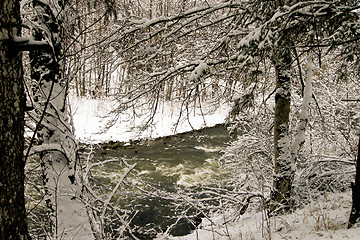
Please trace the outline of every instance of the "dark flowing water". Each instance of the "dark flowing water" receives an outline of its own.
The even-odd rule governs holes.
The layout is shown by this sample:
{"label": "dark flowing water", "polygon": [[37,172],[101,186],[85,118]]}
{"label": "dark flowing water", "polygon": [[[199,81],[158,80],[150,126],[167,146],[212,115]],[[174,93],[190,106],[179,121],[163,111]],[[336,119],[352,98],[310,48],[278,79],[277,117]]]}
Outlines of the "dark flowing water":
{"label": "dark flowing water", "polygon": [[[167,227],[174,223],[179,218],[175,215],[180,213],[190,215],[196,214],[196,210],[191,208],[185,210],[178,206],[176,210],[171,199],[149,194],[144,194],[135,187],[151,192],[156,192],[157,190],[174,193],[179,189],[185,189],[196,192],[202,187],[216,185],[222,182],[228,176],[224,170],[219,170],[219,165],[218,161],[221,156],[221,152],[227,145],[230,139],[225,126],[217,126],[215,127],[164,138],[123,146],[123,144],[115,143],[104,144],[101,149],[97,150],[94,155],[94,161],[114,160],[114,163],[104,165],[104,168],[97,175],[98,179],[105,182],[116,182],[123,169],[123,165],[116,163],[116,159],[124,159],[130,164],[136,163],[136,167],[132,171],[130,175],[126,178],[128,188],[119,191],[115,202],[123,207],[132,211],[138,211],[131,223],[133,228],[138,230],[133,234],[140,239],[151,239],[153,236],[151,231],[165,231]],[[176,235],[184,235],[189,233],[193,227],[183,218],[176,225],[172,227],[171,234]],[[195,218],[195,222],[200,220]]]}

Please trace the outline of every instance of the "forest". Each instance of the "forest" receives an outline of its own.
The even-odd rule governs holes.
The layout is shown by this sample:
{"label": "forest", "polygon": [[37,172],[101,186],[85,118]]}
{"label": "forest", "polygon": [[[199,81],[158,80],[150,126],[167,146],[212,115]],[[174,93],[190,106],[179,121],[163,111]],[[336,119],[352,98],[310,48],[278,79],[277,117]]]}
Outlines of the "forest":
{"label": "forest", "polygon": [[0,31],[0,239],[241,239],[356,239],[359,233],[360,205],[360,118],[359,78],[360,68],[360,0],[201,0],[1,0]]}

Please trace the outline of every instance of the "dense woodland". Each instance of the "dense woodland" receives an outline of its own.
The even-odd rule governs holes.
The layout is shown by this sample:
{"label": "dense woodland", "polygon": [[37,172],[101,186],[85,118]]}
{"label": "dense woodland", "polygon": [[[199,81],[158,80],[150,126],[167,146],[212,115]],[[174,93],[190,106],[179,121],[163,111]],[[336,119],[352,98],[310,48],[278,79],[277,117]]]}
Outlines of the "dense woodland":
{"label": "dense woodland", "polygon": [[[134,115],[147,114],[149,124],[163,102],[180,104],[180,111],[184,116],[205,105],[215,108],[225,103],[233,105],[226,124],[234,139],[219,161],[221,168],[229,169],[233,176],[226,188],[197,193],[208,197],[203,201],[184,190],[181,197],[162,192],[157,194],[165,199],[172,199],[195,208],[205,217],[208,208],[218,211],[225,207],[237,209],[240,216],[250,209],[252,205],[261,206],[269,217],[293,211],[327,192],[351,192],[350,183],[353,191],[353,209],[349,218],[349,227],[353,226],[360,216],[360,174],[355,174],[359,140],[360,7],[359,0],[325,0],[321,1],[291,0],[180,0],[107,0],[101,1],[55,0],[2,0],[0,16],[0,112],[1,145],[0,188],[0,239],[137,239],[131,228],[132,214],[112,204],[112,197],[121,189],[126,177],[135,166],[123,161],[123,171],[116,186],[109,185],[106,194],[99,190],[91,177],[91,172],[95,165],[79,160],[79,145],[74,136],[68,99],[69,94],[85,98],[103,99],[107,98],[116,99],[117,103],[112,113],[115,118],[128,109],[133,109]],[[210,199],[224,203],[217,208],[210,207]],[[145,107],[149,110],[145,113],[136,110]]]}

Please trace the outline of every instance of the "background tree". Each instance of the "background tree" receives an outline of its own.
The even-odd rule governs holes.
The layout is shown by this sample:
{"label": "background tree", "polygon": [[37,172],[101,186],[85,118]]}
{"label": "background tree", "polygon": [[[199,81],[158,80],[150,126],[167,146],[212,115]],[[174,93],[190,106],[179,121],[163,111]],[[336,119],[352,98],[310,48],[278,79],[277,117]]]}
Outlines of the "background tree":
{"label": "background tree", "polygon": [[358,152],[357,158],[355,164],[356,167],[355,182],[351,184],[352,190],[353,191],[352,196],[353,203],[350,214],[349,219],[348,227],[350,228],[351,227],[357,222],[360,217],[360,203],[359,205],[360,199],[360,164],[359,160],[360,156],[360,139],[359,137]]}

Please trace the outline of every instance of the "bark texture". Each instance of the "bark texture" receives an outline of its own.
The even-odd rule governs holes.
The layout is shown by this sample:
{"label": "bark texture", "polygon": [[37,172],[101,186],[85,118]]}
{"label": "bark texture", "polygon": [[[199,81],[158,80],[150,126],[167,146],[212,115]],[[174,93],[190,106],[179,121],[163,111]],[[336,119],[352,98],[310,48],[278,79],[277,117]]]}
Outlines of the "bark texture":
{"label": "bark texture", "polygon": [[0,100],[0,180],[0,240],[25,239],[30,239],[27,228],[24,192],[24,170],[25,164],[23,156],[24,146],[24,118],[25,96],[24,91],[21,53],[17,52],[15,47],[12,43],[13,36],[20,36],[20,19],[19,2],[12,0],[2,0],[0,7]]}
{"label": "bark texture", "polygon": [[[274,173],[273,190],[271,194],[271,202],[270,211],[272,212],[282,210],[288,210],[291,204],[290,201],[294,171],[292,168],[291,159],[291,147],[289,135],[289,127],[291,84],[291,65],[292,59],[290,49],[283,48],[274,55],[274,59],[277,77],[276,87],[275,104],[274,133]],[[290,46],[289,44],[284,46]]]}
{"label": "bark texture", "polygon": [[357,223],[360,218],[360,164],[359,160],[360,156],[360,138],[359,136],[358,151],[356,165],[356,170],[355,183],[353,183],[351,184],[352,190],[352,200],[353,202],[351,211],[348,224],[348,228],[350,228],[356,223]]}

